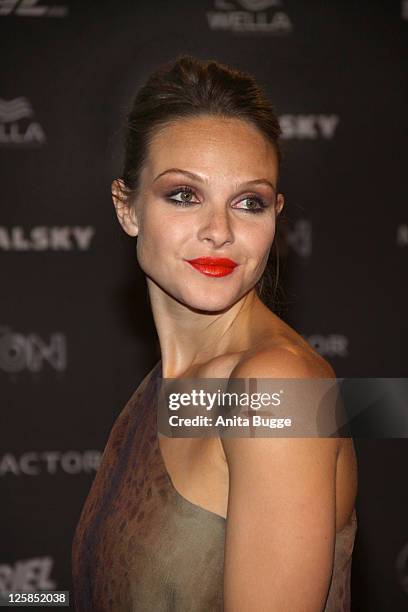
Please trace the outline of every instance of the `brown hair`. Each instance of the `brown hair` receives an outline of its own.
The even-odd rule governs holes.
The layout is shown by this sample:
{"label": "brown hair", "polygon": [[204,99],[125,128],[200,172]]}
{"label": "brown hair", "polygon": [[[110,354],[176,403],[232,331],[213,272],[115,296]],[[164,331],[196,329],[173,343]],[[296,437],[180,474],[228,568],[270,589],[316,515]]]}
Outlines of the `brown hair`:
{"label": "brown hair", "polygon": [[[214,60],[201,61],[189,55],[179,55],[175,61],[164,64],[151,74],[146,82],[138,91],[127,117],[125,140],[125,155],[121,178],[123,182],[122,196],[129,205],[137,197],[139,185],[139,176],[147,157],[150,142],[156,132],[174,120],[205,115],[209,115],[240,119],[248,122],[255,126],[275,148],[279,164],[281,160],[279,140],[281,131],[277,115],[263,91],[250,74],[235,69]],[[278,286],[279,270],[279,255],[276,234],[264,273],[256,286],[256,291],[264,302],[276,309],[278,305],[278,293],[283,290]],[[276,231],[277,235],[280,225],[277,221]]]}

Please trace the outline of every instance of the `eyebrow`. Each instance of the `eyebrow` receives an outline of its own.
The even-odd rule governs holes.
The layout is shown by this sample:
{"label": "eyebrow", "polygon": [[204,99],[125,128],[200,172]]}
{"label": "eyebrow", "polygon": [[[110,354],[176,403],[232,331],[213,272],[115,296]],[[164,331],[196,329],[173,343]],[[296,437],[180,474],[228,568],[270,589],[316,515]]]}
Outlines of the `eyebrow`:
{"label": "eyebrow", "polygon": [[[176,168],[171,168],[157,175],[153,182],[157,180],[164,175],[171,173],[180,173],[200,182],[207,182],[201,176],[193,172]],[[261,178],[243,182],[241,185],[266,184],[271,187],[275,194],[276,192],[276,188],[271,181],[265,178]]]}

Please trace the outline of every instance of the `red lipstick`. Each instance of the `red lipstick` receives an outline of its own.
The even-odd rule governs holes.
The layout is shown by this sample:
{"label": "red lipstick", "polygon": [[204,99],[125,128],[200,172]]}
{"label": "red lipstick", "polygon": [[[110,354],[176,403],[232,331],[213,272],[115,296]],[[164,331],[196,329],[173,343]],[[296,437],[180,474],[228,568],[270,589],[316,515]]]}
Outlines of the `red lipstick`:
{"label": "red lipstick", "polygon": [[214,277],[220,277],[225,276],[232,273],[234,269],[238,264],[232,260],[228,258],[202,257],[190,260],[185,260],[197,270],[203,274]]}

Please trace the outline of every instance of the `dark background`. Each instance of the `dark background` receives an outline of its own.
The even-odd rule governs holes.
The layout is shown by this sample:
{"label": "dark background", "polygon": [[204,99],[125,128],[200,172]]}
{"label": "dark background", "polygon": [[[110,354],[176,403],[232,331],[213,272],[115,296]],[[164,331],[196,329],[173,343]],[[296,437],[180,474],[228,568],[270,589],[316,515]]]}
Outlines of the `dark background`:
{"label": "dark background", "polygon": [[[72,535],[112,424],[137,385],[160,357],[147,298],[145,281],[135,259],[135,241],[124,234],[117,222],[110,196],[110,183],[121,171],[123,121],[134,93],[153,69],[183,52],[204,59],[214,59],[253,73],[268,94],[278,112],[284,132],[281,189],[286,194],[287,252],[282,265],[287,304],[283,317],[330,361],[339,377],[407,377],[407,290],[408,228],[406,169],[408,3],[395,1],[328,2],[283,0],[185,1],[114,1],[42,0],[36,3],[0,1],[0,149],[1,175],[0,260],[1,270],[0,332],[0,485],[1,489],[0,590],[52,588],[70,590],[70,552]],[[359,466],[358,527],[352,570],[352,612],[399,612],[408,609],[408,538],[407,443],[405,439],[356,439]]]}

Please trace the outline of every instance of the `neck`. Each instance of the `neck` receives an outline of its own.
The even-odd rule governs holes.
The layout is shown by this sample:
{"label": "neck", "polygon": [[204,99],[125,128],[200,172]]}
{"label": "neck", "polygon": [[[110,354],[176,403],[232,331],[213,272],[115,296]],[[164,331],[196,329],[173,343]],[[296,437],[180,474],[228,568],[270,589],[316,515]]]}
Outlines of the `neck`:
{"label": "neck", "polygon": [[196,365],[205,363],[219,356],[234,352],[242,351],[250,346],[257,332],[256,327],[256,321],[260,319],[261,311],[268,310],[258,297],[254,288],[228,309],[218,312],[207,312],[195,310],[179,302],[167,294],[155,283],[147,277],[149,296],[159,341],[162,358],[163,378],[178,377]]}

